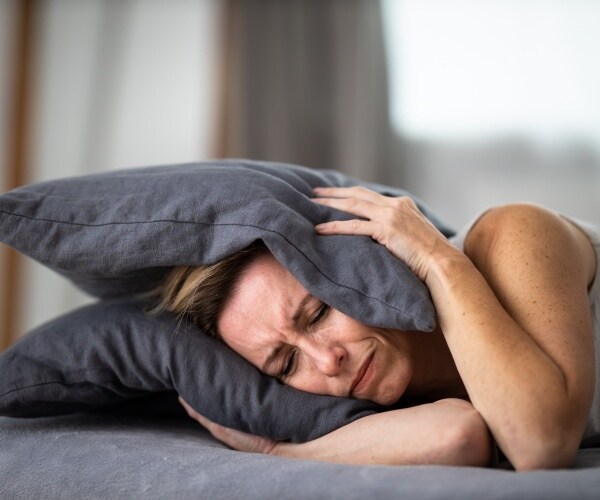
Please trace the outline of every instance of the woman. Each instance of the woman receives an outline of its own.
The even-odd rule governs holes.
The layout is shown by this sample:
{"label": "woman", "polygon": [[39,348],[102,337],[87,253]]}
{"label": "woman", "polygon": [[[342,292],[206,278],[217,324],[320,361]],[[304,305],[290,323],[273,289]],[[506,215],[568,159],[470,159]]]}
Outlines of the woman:
{"label": "woman", "polygon": [[[175,270],[165,288],[162,307],[190,314],[199,325],[220,336],[224,342],[261,370],[298,389],[317,393],[355,397],[389,405],[405,395],[421,398],[426,404],[365,417],[312,442],[300,444],[278,443],[213,424],[181,401],[189,414],[232,448],[295,457],[355,463],[427,463],[487,465],[493,456],[492,439],[517,470],[569,467],[583,438],[600,432],[600,399],[596,387],[596,350],[600,341],[600,286],[596,277],[600,237],[542,207],[524,204],[502,206],[486,211],[450,242],[421,214],[410,197],[389,198],[360,187],[315,189],[315,202],[356,215],[359,219],[317,224],[318,234],[368,235],[406,263],[429,288],[438,316],[438,326],[434,333],[403,332],[367,327],[313,298],[268,252],[255,248],[232,258],[233,269],[223,284],[218,268]],[[189,304],[203,303],[203,311]]]}

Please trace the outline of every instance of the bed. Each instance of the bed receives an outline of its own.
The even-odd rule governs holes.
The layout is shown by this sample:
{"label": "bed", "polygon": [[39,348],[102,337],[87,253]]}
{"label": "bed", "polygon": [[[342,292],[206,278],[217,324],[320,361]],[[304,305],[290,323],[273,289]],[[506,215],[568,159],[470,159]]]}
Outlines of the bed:
{"label": "bed", "polygon": [[48,418],[22,419],[0,418],[0,497],[4,499],[31,498],[60,499],[123,498],[176,499],[263,499],[267,498],[320,499],[395,499],[399,498],[416,499],[503,499],[507,498],[550,499],[597,499],[600,491],[600,447],[580,450],[572,469],[521,473],[497,469],[433,466],[353,466],[286,459],[232,451],[216,441],[194,421],[178,418],[170,418],[82,413]]}
{"label": "bed", "polygon": [[[600,494],[600,437],[583,442],[572,469],[515,473],[506,462],[495,468],[424,466],[352,466],[280,458],[234,451],[213,439],[198,423],[188,418],[175,400],[178,393],[199,412],[219,423],[277,439],[301,441],[313,438],[363,416],[385,409],[367,402],[300,393],[261,374],[242,359],[194,327],[168,315],[148,316],[146,292],[159,282],[171,265],[212,262],[258,239],[316,296],[366,323],[400,329],[432,330],[436,316],[427,291],[408,269],[366,237],[349,246],[343,237],[315,239],[313,225],[319,219],[344,216],[309,203],[311,188],[318,185],[365,185],[390,195],[408,194],[393,187],[363,183],[332,171],[315,171],[298,166],[241,160],[225,161],[153,167],[103,173],[28,186],[0,195],[0,240],[68,278],[73,284],[98,299],[95,303],[62,315],[24,336],[22,340],[0,355],[0,498],[550,498],[597,498]],[[417,199],[423,212],[449,237],[454,232]],[[391,296],[385,282],[390,276],[403,279],[403,291]]]}

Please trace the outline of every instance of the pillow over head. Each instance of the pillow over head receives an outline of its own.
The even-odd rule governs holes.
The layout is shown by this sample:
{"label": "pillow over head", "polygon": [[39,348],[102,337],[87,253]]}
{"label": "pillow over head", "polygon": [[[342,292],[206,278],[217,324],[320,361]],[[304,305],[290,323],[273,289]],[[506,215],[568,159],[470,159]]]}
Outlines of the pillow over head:
{"label": "pillow over head", "polygon": [[[356,419],[384,408],[366,401],[317,395],[296,390],[264,375],[220,342],[203,333],[191,324],[181,322],[168,312],[152,318],[143,311],[143,302],[114,300],[83,307],[37,328],[0,355],[0,415],[19,417],[34,417],[96,409],[117,403],[143,400],[145,409],[157,413],[171,414],[179,406],[174,395],[180,394],[190,405],[213,421],[245,431],[279,440],[306,441],[320,436]],[[156,397],[146,398],[151,392]]]}
{"label": "pillow over head", "polygon": [[[318,171],[294,165],[244,160],[217,161],[113,171],[28,185],[0,195],[0,240],[67,277],[88,293],[103,298],[122,296],[146,291],[158,284],[170,266],[211,264],[261,238],[278,261],[292,273],[311,294],[365,324],[401,329],[431,331],[435,325],[435,313],[427,288],[405,265],[368,237],[346,236],[318,236],[313,225],[328,220],[349,218],[353,216],[311,202],[312,187],[364,185],[388,195],[408,195],[404,190],[361,182],[334,171]],[[420,201],[416,200],[423,212],[449,237],[452,233]]]}

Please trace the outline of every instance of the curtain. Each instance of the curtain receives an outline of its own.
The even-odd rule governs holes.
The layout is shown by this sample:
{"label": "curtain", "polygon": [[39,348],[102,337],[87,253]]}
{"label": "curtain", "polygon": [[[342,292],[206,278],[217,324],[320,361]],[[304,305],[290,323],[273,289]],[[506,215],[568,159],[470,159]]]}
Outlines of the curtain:
{"label": "curtain", "polygon": [[223,64],[221,124],[217,155],[224,157],[240,157],[297,163],[316,168],[333,168],[365,180],[398,183],[400,178],[399,157],[388,114],[388,84],[380,2],[371,0],[228,0],[225,12],[225,35]]}

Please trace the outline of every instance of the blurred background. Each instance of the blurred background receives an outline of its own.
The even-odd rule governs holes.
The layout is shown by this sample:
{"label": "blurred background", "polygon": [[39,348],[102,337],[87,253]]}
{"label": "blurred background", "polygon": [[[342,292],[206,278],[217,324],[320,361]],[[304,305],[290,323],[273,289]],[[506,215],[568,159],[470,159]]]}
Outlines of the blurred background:
{"label": "blurred background", "polygon": [[[445,221],[458,229],[486,206],[513,201],[532,201],[600,224],[600,58],[600,0],[0,0],[0,191],[27,183],[118,168],[236,157],[293,162],[316,168],[335,168],[358,178],[406,188],[423,200]],[[0,247],[0,350],[40,323],[91,300],[61,277],[4,247]]]}

